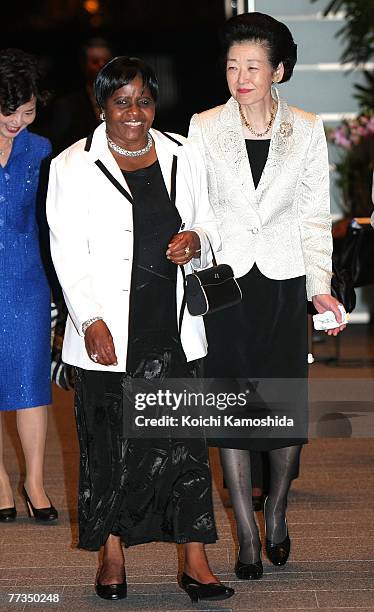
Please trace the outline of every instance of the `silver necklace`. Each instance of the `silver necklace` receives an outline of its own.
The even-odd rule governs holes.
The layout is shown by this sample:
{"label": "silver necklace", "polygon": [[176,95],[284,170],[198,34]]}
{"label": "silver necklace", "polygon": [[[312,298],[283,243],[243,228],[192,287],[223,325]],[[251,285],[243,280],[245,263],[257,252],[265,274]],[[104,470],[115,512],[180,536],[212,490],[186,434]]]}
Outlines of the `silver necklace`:
{"label": "silver necklace", "polygon": [[150,150],[152,146],[153,142],[152,137],[148,131],[147,138],[147,143],[145,147],[141,149],[133,151],[127,150],[121,147],[111,140],[107,133],[106,134],[107,141],[110,148],[120,155],[128,157],[138,157],[147,154]]}

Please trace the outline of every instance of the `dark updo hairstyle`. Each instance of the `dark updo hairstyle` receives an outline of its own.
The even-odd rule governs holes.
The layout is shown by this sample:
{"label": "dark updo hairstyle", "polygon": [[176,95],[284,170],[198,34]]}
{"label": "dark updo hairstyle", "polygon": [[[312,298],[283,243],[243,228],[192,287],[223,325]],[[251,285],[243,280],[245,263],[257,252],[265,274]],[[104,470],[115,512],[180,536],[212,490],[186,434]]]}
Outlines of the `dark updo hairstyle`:
{"label": "dark updo hairstyle", "polygon": [[222,31],[222,41],[226,58],[230,47],[234,44],[250,41],[264,45],[268,53],[269,61],[274,70],[278,67],[279,63],[283,62],[284,70],[284,76],[280,82],[286,82],[291,78],[297,59],[297,46],[293,40],[291,33],[287,26],[281,22],[268,15],[257,12],[239,14],[231,18],[226,22]]}
{"label": "dark updo hairstyle", "polygon": [[36,97],[37,101],[43,104],[47,101],[49,95],[47,92],[40,89],[40,83],[41,75],[36,58],[19,49],[8,48],[0,51],[0,110],[3,115],[9,115],[15,112],[19,106],[29,102],[32,96]]}
{"label": "dark updo hairstyle", "polygon": [[94,84],[94,89],[97,102],[100,108],[103,108],[108,98],[118,89],[126,85],[132,81],[139,75],[143,82],[144,88],[149,88],[153,100],[157,103],[159,88],[157,78],[152,68],[139,58],[123,56],[118,56],[107,63],[97,74]]}

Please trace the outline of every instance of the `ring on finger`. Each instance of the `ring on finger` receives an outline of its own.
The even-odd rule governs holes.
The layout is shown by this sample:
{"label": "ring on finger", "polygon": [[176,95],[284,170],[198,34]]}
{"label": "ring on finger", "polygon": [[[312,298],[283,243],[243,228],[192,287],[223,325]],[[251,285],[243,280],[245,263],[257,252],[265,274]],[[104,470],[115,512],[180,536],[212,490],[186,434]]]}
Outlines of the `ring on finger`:
{"label": "ring on finger", "polygon": [[189,255],[190,251],[190,247],[188,246],[186,247],[185,247],[184,251],[187,257]]}
{"label": "ring on finger", "polygon": [[98,354],[94,353],[90,355],[91,360],[95,362],[95,364],[98,360],[98,356],[99,358]]}

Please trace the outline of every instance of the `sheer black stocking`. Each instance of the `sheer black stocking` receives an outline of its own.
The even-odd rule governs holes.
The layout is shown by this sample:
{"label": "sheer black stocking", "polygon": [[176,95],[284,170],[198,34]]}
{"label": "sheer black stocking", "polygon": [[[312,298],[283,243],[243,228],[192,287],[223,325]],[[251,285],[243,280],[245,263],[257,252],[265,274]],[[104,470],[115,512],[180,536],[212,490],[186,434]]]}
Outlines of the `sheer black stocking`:
{"label": "sheer black stocking", "polygon": [[252,491],[250,461],[250,454],[248,450],[220,448],[220,455],[224,478],[229,490],[232,504],[236,521],[238,539],[240,547],[239,554],[240,562],[248,564],[252,564],[260,560],[260,541],[259,534],[252,507]]}
{"label": "sheer black stocking", "polygon": [[273,544],[281,543],[285,538],[287,534],[287,525],[285,516],[287,504],[287,496],[292,480],[298,476],[299,462],[300,453],[302,446],[290,446],[269,451],[270,479],[269,493],[265,505],[265,512],[266,534],[267,539]]}

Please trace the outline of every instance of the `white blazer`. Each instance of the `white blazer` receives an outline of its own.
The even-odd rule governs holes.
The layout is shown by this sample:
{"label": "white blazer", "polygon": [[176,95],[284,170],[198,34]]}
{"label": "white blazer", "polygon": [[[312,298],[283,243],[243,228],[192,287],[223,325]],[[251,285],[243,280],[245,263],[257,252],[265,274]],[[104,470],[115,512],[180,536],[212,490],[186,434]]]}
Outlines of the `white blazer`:
{"label": "white blazer", "polygon": [[307,298],[320,293],[330,294],[332,241],[329,193],[329,170],[326,140],[321,119],[317,116],[287,105],[285,101],[279,98],[277,90],[273,88],[272,96],[279,101],[277,114],[274,122],[268,158],[259,184],[255,190],[243,135],[238,103],[231,97],[226,104],[192,116],[189,134],[190,142],[196,142],[205,158],[207,172],[210,201],[220,224],[222,247],[216,259],[232,266],[237,277],[245,275],[255,263],[264,275],[272,279],[288,279],[306,274]]}
{"label": "white blazer", "polygon": [[[128,339],[129,302],[133,253],[133,228],[132,205],[112,182],[103,173],[95,162],[99,160],[122,187],[131,193],[120,169],[108,148],[104,123],[95,130],[92,140],[80,140],[52,160],[47,200],[47,216],[50,228],[51,253],[57,274],[63,290],[69,313],[65,334],[62,357],[66,363],[93,370],[125,371]],[[194,268],[205,268],[210,260],[210,250],[207,235],[216,251],[220,245],[217,223],[209,203],[204,165],[198,150],[182,136],[174,136],[184,146],[179,146],[160,132],[152,129],[151,133],[166,186],[170,194],[171,172],[173,156],[178,158],[176,182],[176,206],[182,220],[181,230],[194,230],[199,234],[201,245],[201,258],[193,260]],[[118,361],[118,366],[103,366],[90,360],[85,348],[82,324],[87,320],[97,316],[103,317],[113,337]],[[191,317],[185,308],[181,331],[181,341],[188,361],[203,357],[207,350],[203,317]],[[177,288],[177,311],[175,315],[178,322],[183,293],[182,271],[178,269]],[[192,270],[189,263],[185,268],[187,274]]]}

